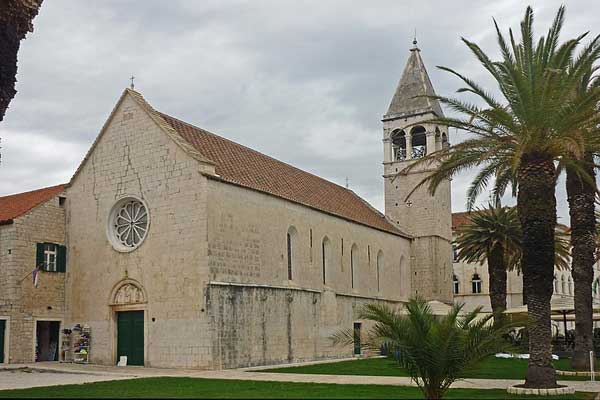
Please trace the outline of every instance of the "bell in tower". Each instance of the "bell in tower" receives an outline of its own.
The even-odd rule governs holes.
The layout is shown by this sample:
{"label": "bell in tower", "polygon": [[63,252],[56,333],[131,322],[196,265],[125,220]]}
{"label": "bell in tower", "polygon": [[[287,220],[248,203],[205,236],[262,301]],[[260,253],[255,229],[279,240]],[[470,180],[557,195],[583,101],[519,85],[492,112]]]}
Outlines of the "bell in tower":
{"label": "bell in tower", "polygon": [[414,161],[448,145],[448,127],[430,122],[435,118],[443,117],[443,112],[438,101],[430,96],[436,95],[415,40],[404,70],[389,107],[383,118],[385,209],[386,216],[402,230],[413,236],[411,262],[411,274],[413,293],[428,300],[452,301],[452,260],[451,203],[450,180],[441,183],[434,195],[429,194],[425,186],[418,189],[407,199],[408,194],[436,167],[432,164],[424,165],[406,174],[399,173]]}

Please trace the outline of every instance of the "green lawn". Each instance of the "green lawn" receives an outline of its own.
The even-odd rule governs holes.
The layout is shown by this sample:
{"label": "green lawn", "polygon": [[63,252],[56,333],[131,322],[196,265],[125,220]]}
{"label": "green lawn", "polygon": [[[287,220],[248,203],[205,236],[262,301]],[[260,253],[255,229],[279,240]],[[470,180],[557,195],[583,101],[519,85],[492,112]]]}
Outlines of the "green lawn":
{"label": "green lawn", "polygon": [[[257,371],[261,372],[296,373],[307,374],[344,375],[389,376],[408,376],[407,372],[399,366],[394,360],[386,358],[370,358],[364,359],[311,365],[294,367],[279,368]],[[485,359],[472,371],[466,372],[463,378],[498,379],[524,379],[527,367],[527,360],[517,359],[507,359],[497,358],[492,356]],[[587,380],[590,378],[582,377],[559,376],[560,380]],[[562,368],[563,364],[567,365],[570,360],[566,359],[555,366]]]}
{"label": "green lawn", "polygon": [[[401,399],[422,398],[420,391],[416,388],[410,387],[374,385],[347,385],[300,383],[220,380],[191,378],[146,378],[142,379],[101,382],[81,385],[71,385],[4,391],[0,391],[0,398],[165,398],[291,398],[305,398],[310,399],[327,398],[350,399],[371,399],[380,398]],[[504,390],[486,390],[454,389],[449,392],[447,399],[493,399],[502,398],[506,399],[527,398],[511,396]],[[594,393],[577,393],[576,396],[562,397],[553,397],[553,399],[573,398],[580,399],[594,399]]]}
{"label": "green lawn", "polygon": [[[568,371],[572,371],[571,364],[571,359],[565,358],[554,362],[555,367],[558,369]],[[595,371],[600,371],[600,364],[599,366],[600,359],[596,359],[595,364]]]}

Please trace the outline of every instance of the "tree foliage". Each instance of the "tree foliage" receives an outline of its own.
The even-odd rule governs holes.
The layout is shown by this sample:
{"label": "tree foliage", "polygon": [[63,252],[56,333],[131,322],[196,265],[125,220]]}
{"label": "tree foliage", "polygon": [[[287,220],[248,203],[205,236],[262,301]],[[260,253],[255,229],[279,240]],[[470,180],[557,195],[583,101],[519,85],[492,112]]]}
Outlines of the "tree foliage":
{"label": "tree foliage", "polygon": [[[374,323],[367,333],[365,340],[361,340],[361,345],[378,351],[384,343],[392,350],[398,352],[401,366],[408,371],[412,379],[423,392],[426,398],[441,399],[453,383],[467,371],[476,368],[478,362],[489,355],[507,349],[508,344],[502,337],[513,327],[501,318],[499,323],[492,323],[492,315],[480,316],[480,308],[468,313],[461,313],[463,305],[454,305],[446,316],[435,316],[426,302],[419,299],[412,299],[406,305],[406,314],[402,313],[384,304],[367,304],[362,308],[359,318],[368,320]],[[351,329],[338,331],[332,338],[336,345],[349,345],[353,343],[355,332]]]}

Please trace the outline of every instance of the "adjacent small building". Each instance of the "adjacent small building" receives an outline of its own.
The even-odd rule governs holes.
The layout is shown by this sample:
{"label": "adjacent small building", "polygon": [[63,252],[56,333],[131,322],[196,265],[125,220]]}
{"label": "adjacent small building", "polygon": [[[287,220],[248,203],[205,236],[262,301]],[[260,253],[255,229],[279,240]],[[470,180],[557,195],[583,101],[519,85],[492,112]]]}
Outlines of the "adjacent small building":
{"label": "adjacent small building", "polygon": [[[52,187],[0,198],[0,362],[58,361],[61,357],[60,352],[60,336],[59,327],[66,319],[65,294],[66,250],[65,217],[65,185],[59,185]],[[37,288],[33,282],[34,274],[39,274]],[[39,266],[39,272],[32,272]]]}

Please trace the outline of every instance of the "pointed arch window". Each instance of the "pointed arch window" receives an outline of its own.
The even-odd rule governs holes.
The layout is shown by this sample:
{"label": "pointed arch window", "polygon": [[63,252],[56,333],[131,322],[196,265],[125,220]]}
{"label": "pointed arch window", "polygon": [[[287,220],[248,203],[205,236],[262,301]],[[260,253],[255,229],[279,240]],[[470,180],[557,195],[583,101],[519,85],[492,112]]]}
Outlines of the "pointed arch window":
{"label": "pointed arch window", "polygon": [[294,266],[296,255],[295,243],[297,234],[295,227],[291,226],[288,230],[286,238],[287,248],[287,268],[288,280],[293,280],[293,274]]}
{"label": "pointed arch window", "polygon": [[453,293],[455,294],[459,294],[460,284],[458,277],[454,274],[453,277]]}
{"label": "pointed arch window", "polygon": [[482,282],[480,277],[479,274],[475,273],[472,277],[472,293],[476,294],[480,294],[482,291]]}
{"label": "pointed arch window", "polygon": [[572,279],[570,275],[568,278],[568,294],[571,295],[573,294],[573,288]]}
{"label": "pointed arch window", "polygon": [[327,272],[330,268],[329,267],[331,256],[331,244],[329,239],[326,236],[322,241],[321,251],[322,261],[322,281],[325,286],[327,279]]}
{"label": "pointed arch window", "polygon": [[358,267],[358,248],[355,243],[351,248],[350,256],[351,284],[351,288],[355,288],[355,271]]}
{"label": "pointed arch window", "polygon": [[554,293],[557,294],[559,293],[559,283],[556,274],[554,274]]}
{"label": "pointed arch window", "polygon": [[379,293],[380,289],[380,276],[382,269],[383,271],[384,263],[384,256],[382,250],[380,250],[377,255],[376,264],[376,272],[377,290]]}
{"label": "pointed arch window", "polygon": [[405,131],[401,130],[396,130],[392,132],[391,138],[392,142],[393,160],[396,161],[402,161],[407,158],[407,154],[406,147],[407,149],[406,140],[406,136]]}
{"label": "pointed arch window", "polygon": [[563,274],[561,277],[561,292],[562,294],[566,294],[566,282],[565,277]]}
{"label": "pointed arch window", "polygon": [[416,126],[411,129],[412,156],[412,158],[419,158],[423,157],[427,154],[426,135],[426,129],[422,126]]}

